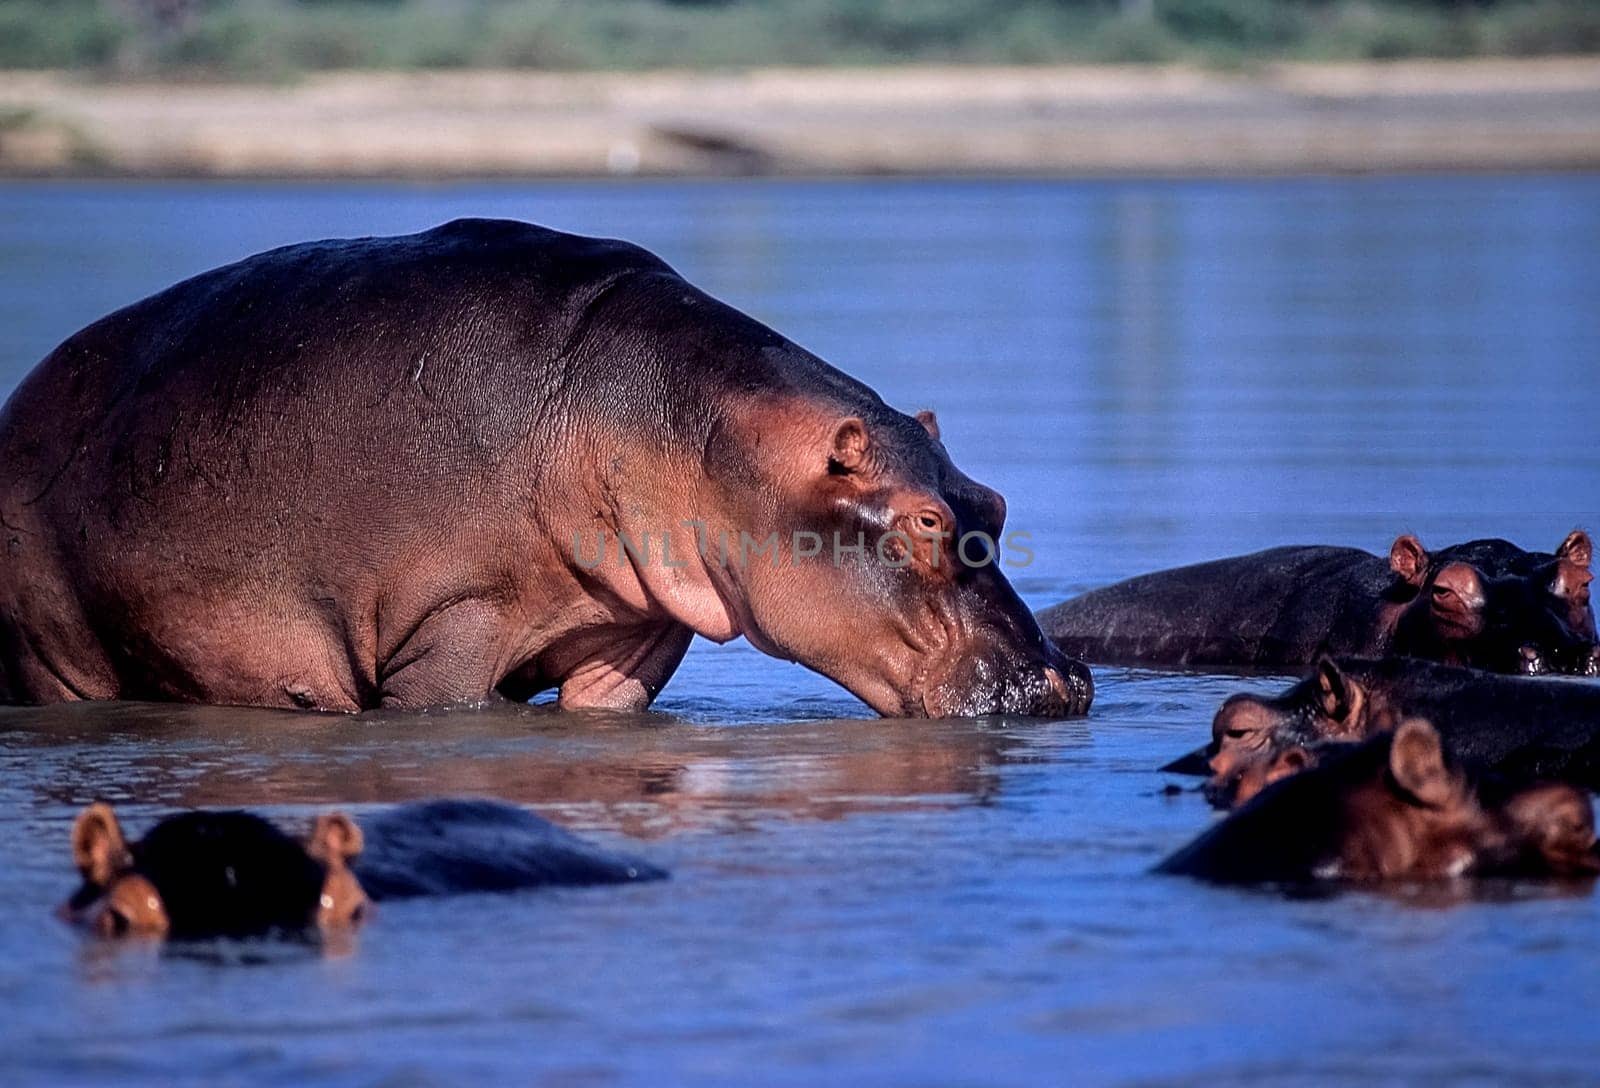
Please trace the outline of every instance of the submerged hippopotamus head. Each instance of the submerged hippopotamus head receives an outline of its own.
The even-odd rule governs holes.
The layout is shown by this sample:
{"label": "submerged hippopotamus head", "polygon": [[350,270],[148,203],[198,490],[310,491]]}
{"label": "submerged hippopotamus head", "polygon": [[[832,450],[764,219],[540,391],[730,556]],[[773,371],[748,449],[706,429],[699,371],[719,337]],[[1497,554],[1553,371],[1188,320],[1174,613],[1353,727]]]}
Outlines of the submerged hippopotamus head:
{"label": "submerged hippopotamus head", "polygon": [[1414,535],[1400,536],[1391,547],[1390,564],[1398,579],[1397,591],[1410,597],[1399,607],[1392,644],[1393,653],[1500,672],[1534,674],[1548,671],[1600,675],[1600,648],[1596,644],[1596,622],[1590,599],[1592,544],[1588,534],[1575,529],[1553,554],[1526,552],[1504,540],[1481,540],[1428,553]]}
{"label": "submerged hippopotamus head", "polygon": [[1245,802],[1266,786],[1315,762],[1317,747],[1328,743],[1363,739],[1386,728],[1394,728],[1403,715],[1390,703],[1385,686],[1367,683],[1359,670],[1350,673],[1333,658],[1321,657],[1307,677],[1276,697],[1242,693],[1227,697],[1213,717],[1211,748],[1169,764],[1168,771],[1210,773],[1203,793],[1216,807],[1230,807]]}
{"label": "submerged hippopotamus head", "polygon": [[712,453],[723,489],[713,505],[732,510],[735,527],[758,545],[777,541],[771,552],[745,553],[720,573],[737,584],[722,596],[739,604],[742,633],[758,648],[827,674],[885,716],[938,717],[1006,713],[1055,716],[1085,713],[1094,690],[1088,668],[1060,653],[1045,637],[1001,570],[1006,505],[999,493],[968,478],[951,463],[932,412],[913,417],[857,400],[849,414],[821,410],[814,398],[776,398],[741,416],[739,433]]}
{"label": "submerged hippopotamus head", "polygon": [[1159,870],[1225,883],[1262,883],[1424,881],[1469,876],[1581,878],[1600,872],[1592,810],[1587,796],[1572,786],[1542,783],[1490,801],[1445,754],[1436,729],[1424,719],[1407,719],[1396,729],[1362,742],[1323,747],[1314,763],[1282,776],[1218,825],[1162,864]]}
{"label": "submerged hippopotamus head", "polygon": [[73,857],[83,884],[62,909],[63,915],[106,937],[140,936],[181,938],[236,937],[303,933],[349,927],[360,922],[366,910],[366,896],[347,863],[362,850],[362,833],[349,817],[339,812],[319,817],[307,841],[293,839],[262,818],[243,812],[189,812],[162,819],[142,840],[127,843],[111,806],[101,801],[87,807],[78,817],[72,836]]}

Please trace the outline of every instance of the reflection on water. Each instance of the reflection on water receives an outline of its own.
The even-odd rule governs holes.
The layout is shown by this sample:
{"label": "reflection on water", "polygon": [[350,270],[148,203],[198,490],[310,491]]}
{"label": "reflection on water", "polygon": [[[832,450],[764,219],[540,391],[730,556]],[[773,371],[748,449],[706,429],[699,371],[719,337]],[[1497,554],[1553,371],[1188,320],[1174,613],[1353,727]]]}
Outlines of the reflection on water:
{"label": "reflection on water", "polygon": [[[1104,670],[1088,721],[879,722],[827,681],[739,646],[696,647],[649,716],[565,716],[542,707],[357,717],[141,706],[0,710],[0,1082],[287,1083],[947,1082],[1096,1080],[1591,1080],[1600,1050],[1587,1010],[1600,998],[1596,897],[1509,884],[1441,900],[1430,890],[1300,901],[1147,876],[1148,868],[1213,818],[1195,793],[1167,794],[1156,766],[1203,741],[1220,698],[1281,681]],[[1600,453],[1592,437],[1600,354],[1600,178],[1572,177],[1175,184],[873,183],[485,187],[15,186],[0,188],[0,392],[78,325],[183,276],[269,246],[316,236],[414,230],[460,214],[507,215],[642,241],[696,280],[866,379],[901,408],[936,407],[957,463],[1007,494],[1013,526],[1033,533],[1037,562],[1011,574],[1033,604],[1145,569],[1281,543],[1316,541],[1383,549],[1402,530],[1439,543],[1492,533],[1548,550],[1576,524],[1600,528]],[[66,839],[76,810],[98,796],[112,800],[133,832],[181,805],[248,806],[285,821],[442,794],[499,795],[669,867],[662,884],[386,904],[343,956],[319,957],[222,948],[181,956],[85,943],[48,915],[73,884]]]}
{"label": "reflection on water", "polygon": [[[548,707],[505,706],[476,712],[374,712],[359,716],[313,716],[280,711],[128,703],[0,710],[0,736],[33,766],[34,804],[73,805],[82,797],[172,807],[311,807],[333,798],[350,807],[446,796],[489,796],[560,811],[640,837],[660,837],[695,828],[729,827],[769,818],[834,820],[859,812],[946,808],[987,802],[998,789],[997,766],[1022,758],[1013,752],[1030,723],[1011,721],[838,720],[736,728],[700,727],[659,714],[560,713]],[[71,760],[60,776],[38,773],[65,755]],[[1071,735],[1072,723],[1053,727]]]}

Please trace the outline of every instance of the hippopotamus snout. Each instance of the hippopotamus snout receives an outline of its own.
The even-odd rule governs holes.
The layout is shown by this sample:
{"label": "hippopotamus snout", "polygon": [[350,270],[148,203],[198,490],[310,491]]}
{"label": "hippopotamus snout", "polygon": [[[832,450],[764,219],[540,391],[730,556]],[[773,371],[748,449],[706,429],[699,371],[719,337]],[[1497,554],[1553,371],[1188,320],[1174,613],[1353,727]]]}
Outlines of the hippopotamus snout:
{"label": "hippopotamus snout", "polygon": [[934,717],[957,717],[1002,714],[1045,717],[1079,716],[1087,712],[1094,697],[1094,683],[1087,665],[1066,656],[1047,641],[1028,654],[1006,653],[988,645],[966,655],[939,683],[931,685],[924,697],[927,714]]}

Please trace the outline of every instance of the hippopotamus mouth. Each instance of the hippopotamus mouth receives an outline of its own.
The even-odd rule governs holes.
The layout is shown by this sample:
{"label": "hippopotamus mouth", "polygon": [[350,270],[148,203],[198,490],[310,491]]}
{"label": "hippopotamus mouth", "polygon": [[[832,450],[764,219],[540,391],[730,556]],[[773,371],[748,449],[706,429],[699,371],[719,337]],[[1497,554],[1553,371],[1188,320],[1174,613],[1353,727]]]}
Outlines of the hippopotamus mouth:
{"label": "hippopotamus mouth", "polygon": [[1044,671],[1045,679],[1062,705],[1068,708],[1065,713],[1074,714],[1086,713],[1093,700],[1094,688],[1092,675],[1086,665],[1071,659],[1066,659],[1063,669],[1048,665]]}
{"label": "hippopotamus mouth", "polygon": [[1529,676],[1547,675],[1552,673],[1590,677],[1600,676],[1600,645],[1581,646],[1574,649],[1547,651],[1534,644],[1525,644],[1518,649],[1516,673]]}
{"label": "hippopotamus mouth", "polygon": [[943,677],[927,687],[922,696],[922,710],[928,717],[967,717],[993,715],[1049,717],[1078,716],[1087,713],[1095,695],[1092,675],[1086,665],[1062,654],[1048,643],[1043,662],[1005,670],[989,659],[973,658],[960,662]]}

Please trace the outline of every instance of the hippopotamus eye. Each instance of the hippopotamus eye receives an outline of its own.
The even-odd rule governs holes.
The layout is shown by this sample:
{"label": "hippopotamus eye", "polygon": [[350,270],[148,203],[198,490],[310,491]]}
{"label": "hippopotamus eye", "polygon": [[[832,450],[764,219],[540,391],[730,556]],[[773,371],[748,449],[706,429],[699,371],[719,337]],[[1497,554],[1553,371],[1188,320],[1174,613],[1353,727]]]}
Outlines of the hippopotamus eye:
{"label": "hippopotamus eye", "polygon": [[917,531],[931,536],[944,534],[945,530],[944,518],[937,511],[925,509],[915,514],[914,523]]}
{"label": "hippopotamus eye", "polygon": [[1456,595],[1455,591],[1447,587],[1435,584],[1431,589],[1432,595],[1437,599],[1441,599],[1454,598]]}

